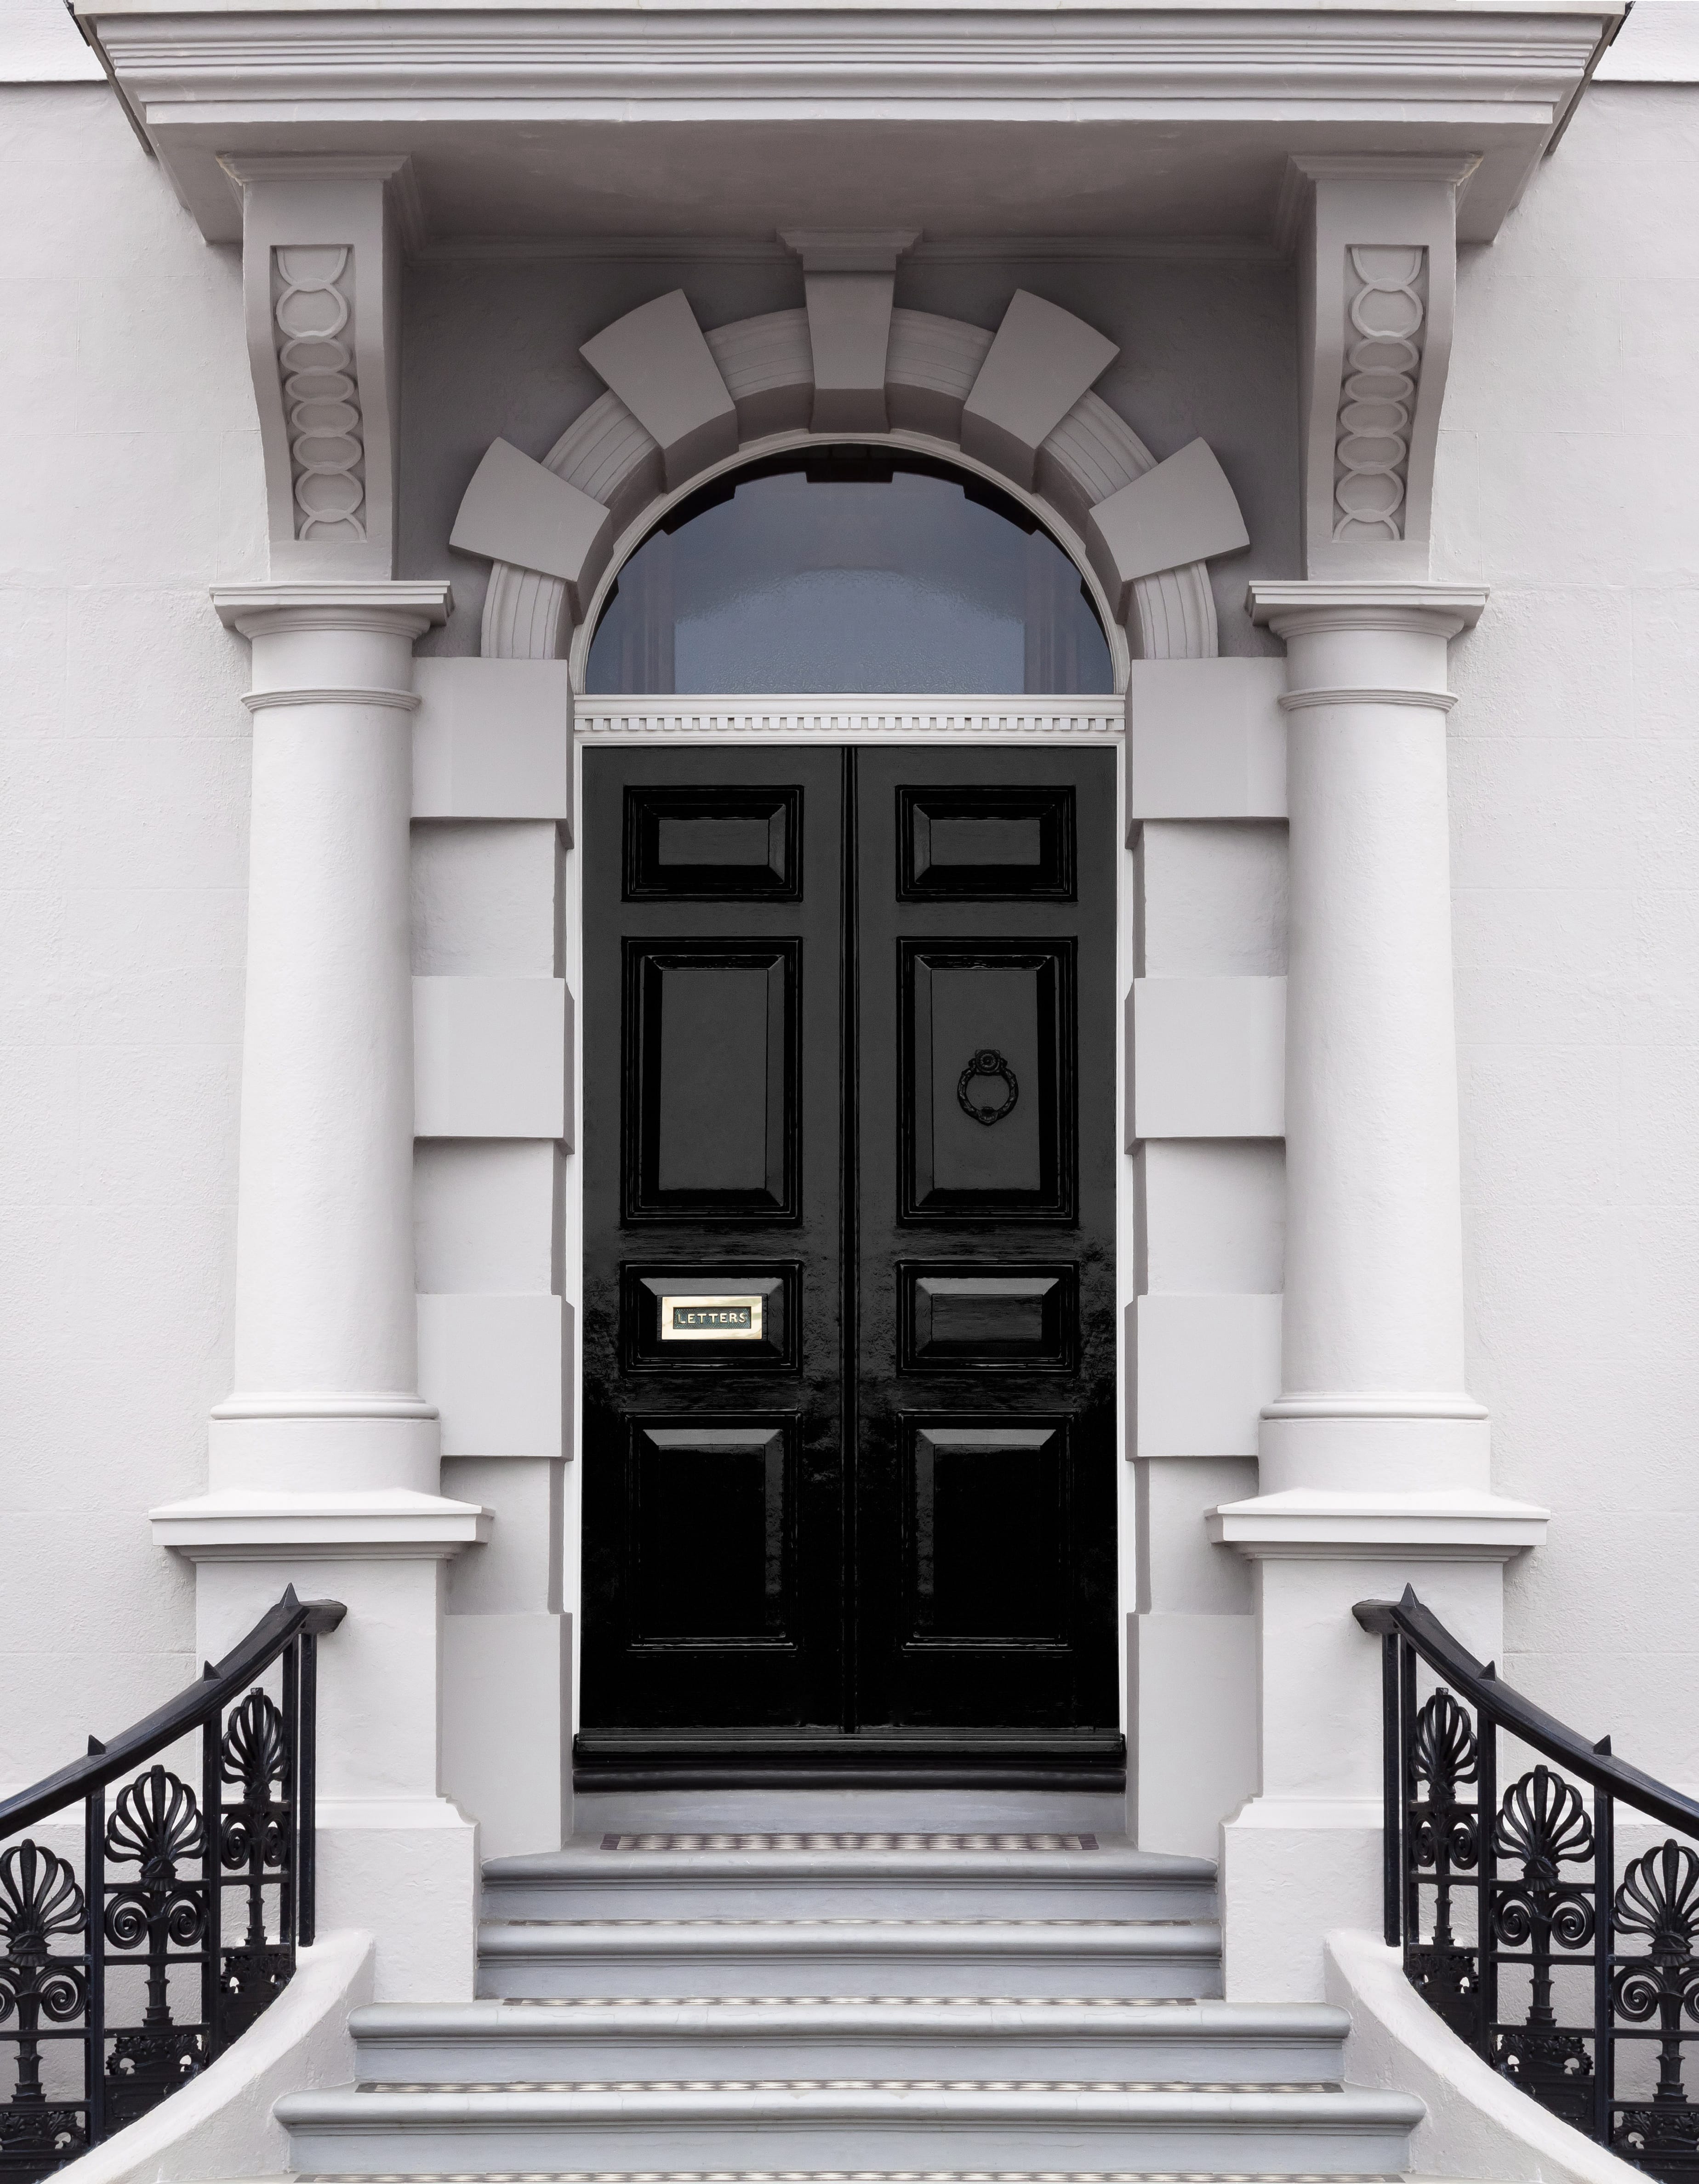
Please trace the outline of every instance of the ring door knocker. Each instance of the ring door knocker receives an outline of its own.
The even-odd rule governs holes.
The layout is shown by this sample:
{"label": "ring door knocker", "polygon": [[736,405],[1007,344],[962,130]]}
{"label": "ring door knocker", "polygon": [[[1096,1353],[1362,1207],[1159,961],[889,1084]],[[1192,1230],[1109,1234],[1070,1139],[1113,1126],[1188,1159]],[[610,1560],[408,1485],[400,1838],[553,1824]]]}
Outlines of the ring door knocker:
{"label": "ring door knocker", "polygon": [[[958,1079],[958,1103],[969,1116],[987,1128],[1011,1112],[1019,1097],[1017,1080],[1007,1061],[997,1050],[987,1048],[975,1051]],[[975,1100],[968,1089],[976,1078],[996,1078],[1006,1087],[1005,1095],[1000,1105],[984,1105]]]}

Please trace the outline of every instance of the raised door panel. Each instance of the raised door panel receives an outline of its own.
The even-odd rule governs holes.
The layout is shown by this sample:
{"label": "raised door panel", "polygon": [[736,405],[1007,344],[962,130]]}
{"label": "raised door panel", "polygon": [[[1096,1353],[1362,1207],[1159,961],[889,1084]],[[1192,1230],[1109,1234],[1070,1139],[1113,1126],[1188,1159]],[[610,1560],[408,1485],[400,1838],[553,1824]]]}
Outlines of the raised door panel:
{"label": "raised door panel", "polygon": [[1074,981],[1072,941],[947,942],[904,939],[900,946],[901,1128],[905,1152],[904,1220],[1069,1220],[1075,1199],[1073,1096]]}
{"label": "raised door panel", "polygon": [[627,1221],[725,1219],[769,1223],[798,1218],[799,994],[802,943],[788,939],[760,942],[627,940],[624,1020],[627,1115],[623,1156]]}

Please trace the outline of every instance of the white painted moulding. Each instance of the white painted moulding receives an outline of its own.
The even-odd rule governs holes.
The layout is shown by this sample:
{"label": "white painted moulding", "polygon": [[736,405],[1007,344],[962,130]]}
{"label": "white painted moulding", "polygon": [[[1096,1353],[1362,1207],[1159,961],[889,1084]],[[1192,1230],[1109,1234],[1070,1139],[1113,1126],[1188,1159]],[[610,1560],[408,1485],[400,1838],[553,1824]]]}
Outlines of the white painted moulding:
{"label": "white painted moulding", "polygon": [[1470,1490],[1343,1493],[1293,1489],[1220,1505],[1207,1514],[1208,1535],[1217,1544],[1230,1546],[1251,1559],[1369,1559],[1499,1562],[1545,1543],[1551,1513],[1538,1506]]}
{"label": "white painted moulding", "polygon": [[1406,1978],[1400,1953],[1371,1932],[1340,1929],[1324,1936],[1327,1998],[1349,2011],[1352,2028],[1346,2046],[1346,2071],[1351,2084],[1400,2089],[1419,2097],[1427,2112],[1412,2137],[1412,2159],[1418,2176],[1473,2178],[1538,2178],[1540,2184],[1630,2184],[1646,2176],[1559,2119],[1490,2067],[1450,2029]]}
{"label": "white painted moulding", "polygon": [[181,1551],[191,1562],[288,1559],[441,1559],[489,1537],[491,1518],[481,1506],[406,1489],[348,1492],[229,1490],[154,1507],[148,1512],[153,1544]]}
{"label": "white painted moulding", "polygon": [[1283,658],[1138,660],[1130,663],[1128,689],[1128,834],[1144,819],[1284,819],[1287,816],[1285,721],[1278,703],[1287,678]]}
{"label": "white painted moulding", "polygon": [[347,2024],[350,2012],[373,1999],[374,1940],[368,1931],[328,1932],[298,1953],[293,1977],[270,2006],[226,2051],[162,2103],[58,2172],[78,2184],[202,2184],[202,2180],[280,2176],[288,2166],[290,2142],[272,2111],[281,2095],[347,2084],[355,2075],[356,2056]]}
{"label": "white painted moulding", "polygon": [[413,981],[415,1065],[415,1130],[417,1137],[548,1139],[571,1144],[569,1089],[572,1078],[571,1003],[564,981],[557,978],[421,977]]}
{"label": "white painted moulding", "polygon": [[605,562],[613,527],[610,510],[499,437],[486,452],[464,494],[449,539],[451,548],[532,567],[563,581],[574,618],[582,618],[590,592]]}
{"label": "white painted moulding", "polygon": [[1028,490],[1033,487],[1038,449],[1119,353],[1118,346],[1068,312],[1024,290],[1017,289],[963,407],[961,435],[962,452],[989,465]]}
{"label": "white painted moulding", "polygon": [[1123,733],[1124,705],[1117,698],[1045,699],[1019,696],[955,697],[877,695],[867,698],[775,695],[771,697],[587,697],[578,700],[575,730],[584,738],[630,739],[688,736],[708,732],[760,737],[805,734],[858,741],[905,738],[995,737],[1039,740],[1117,738]]}
{"label": "white painted moulding", "polygon": [[660,445],[668,489],[682,483],[697,471],[736,453],[738,437],[736,412],[723,379],[682,290],[674,290],[632,311],[582,345],[580,353]]}
{"label": "white painted moulding", "polygon": [[560,1296],[538,1294],[421,1293],[418,1298],[420,1377],[421,1390],[440,1411],[443,1456],[565,1457],[571,1453],[566,1439],[567,1378],[570,1364],[570,1308]]}
{"label": "white painted moulding", "polygon": [[1136,1371],[1136,1457],[1254,1456],[1257,1451],[1261,1409],[1279,1391],[1282,1299],[1278,1294],[1154,1294],[1139,1296],[1134,1306]]}
{"label": "white painted moulding", "polygon": [[1249,546],[1249,535],[1234,491],[1212,451],[1203,439],[1195,438],[1173,455],[1094,506],[1088,519],[1089,535],[1111,577],[1111,607],[1117,619],[1124,621],[1131,608],[1130,590],[1135,580],[1189,562],[1239,551]]}
{"label": "white painted moulding", "polygon": [[1212,978],[1146,978],[1135,979],[1127,1004],[1128,1073],[1133,1095],[1129,1106],[1129,1144],[1145,1139],[1265,1138],[1284,1134],[1285,1013],[1285,979],[1249,976]]}
{"label": "white painted moulding", "polygon": [[414,662],[419,705],[415,717],[412,816],[416,819],[554,820],[571,827],[571,747],[572,702],[568,664],[560,660],[425,657]]}

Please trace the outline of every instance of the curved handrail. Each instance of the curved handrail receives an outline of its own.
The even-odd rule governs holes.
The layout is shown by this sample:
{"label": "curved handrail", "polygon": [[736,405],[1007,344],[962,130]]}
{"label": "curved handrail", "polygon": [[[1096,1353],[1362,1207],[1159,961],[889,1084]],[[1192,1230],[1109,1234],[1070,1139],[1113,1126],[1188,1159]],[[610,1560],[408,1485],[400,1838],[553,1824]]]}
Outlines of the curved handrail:
{"label": "curved handrail", "polygon": [[[1698,2059],[1699,1973],[1699,1802],[1613,1754],[1608,1736],[1591,1743],[1499,1678],[1407,1587],[1400,1601],[1360,1601],[1352,1613],[1382,1646],[1384,1938],[1402,1952],[1405,1975],[1429,2006],[1484,2062],[1558,2117],[1666,2184],[1691,2184],[1692,2148],[1699,2143],[1699,2093],[1689,2093],[1685,2075]],[[1616,1847],[1618,1805],[1675,1832],[1647,1847],[1637,1832],[1624,1864]],[[1432,1672],[1436,1688],[1421,1695],[1418,1663]],[[1525,1772],[1516,1746],[1540,1756]]]}
{"label": "curved handrail", "polygon": [[88,1754],[0,1803],[0,1841],[102,1787],[223,1711],[251,1680],[272,1664],[298,1635],[316,1636],[337,1629],[348,1613],[343,1603],[333,1601],[300,1602],[291,1585],[281,1597],[218,1663],[208,1663],[198,1680],[105,1745],[91,1737]]}
{"label": "curved handrail", "polygon": [[1367,1601],[1356,1603],[1352,1613],[1363,1630],[1381,1636],[1401,1635],[1439,1675],[1500,1726],[1585,1780],[1673,1826],[1699,1836],[1699,1802],[1612,1754],[1608,1736],[1593,1745],[1498,1677],[1494,1665],[1479,1663],[1407,1585],[1400,1602]]}

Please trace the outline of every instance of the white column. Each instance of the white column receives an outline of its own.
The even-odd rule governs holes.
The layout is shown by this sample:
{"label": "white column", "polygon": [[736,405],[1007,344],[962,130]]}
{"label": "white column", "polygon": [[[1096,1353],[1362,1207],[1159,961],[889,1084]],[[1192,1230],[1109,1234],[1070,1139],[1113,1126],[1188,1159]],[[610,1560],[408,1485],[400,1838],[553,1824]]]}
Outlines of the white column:
{"label": "white column", "polygon": [[476,1886],[476,1829],[440,1793],[443,1562],[490,1532],[483,1508],[441,1495],[438,1417],[419,1394],[412,1211],[414,1043],[409,937],[412,642],[447,610],[443,585],[328,581],[236,587],[214,593],[220,616],[253,643],[253,794],[236,1279],[235,1389],[212,1414],[208,1492],[152,1512],[154,1538],[197,1565],[197,1645],[216,1658],[284,1590],[343,1600],[349,1614],[320,1655],[320,1922],[374,1932],[380,1999],[459,1999],[471,1993]]}
{"label": "white column", "polygon": [[1282,1394],[1262,1411],[1258,1494],[1212,1511],[1209,1535],[1253,1563],[1258,1638],[1259,1792],[1223,1829],[1228,1993],[1238,1999],[1321,1999],[1323,1937],[1332,1926],[1378,1926],[1381,1817],[1379,1649],[1354,1624],[1352,1603],[1412,1585],[1483,1658],[1502,1650],[1502,1563],[1544,1537],[1546,1512],[1492,1494],[1486,1412],[1465,1388],[1461,1188],[1446,785],[1446,645],[1481,612],[1485,594],[1460,587],[1361,581],[1256,585],[1252,611],[1286,639],[1290,921],[1286,1055],[1287,1211]]}
{"label": "white column", "polygon": [[439,1440],[436,1412],[418,1394],[412,1221],[413,1048],[409,916],[413,640],[443,614],[442,587],[387,585],[228,590],[217,595],[220,614],[253,643],[253,800],[237,1265],[234,1392],[213,1414],[211,1488],[437,1491]]}
{"label": "white column", "polygon": [[1287,1227],[1282,1396],[1263,1412],[1261,1490],[1488,1487],[1487,1414],[1465,1393],[1460,1171],[1446,783],[1447,641],[1479,616],[1485,595],[1457,588],[1292,585],[1259,587],[1256,612],[1286,640],[1290,911],[1286,1055]]}

